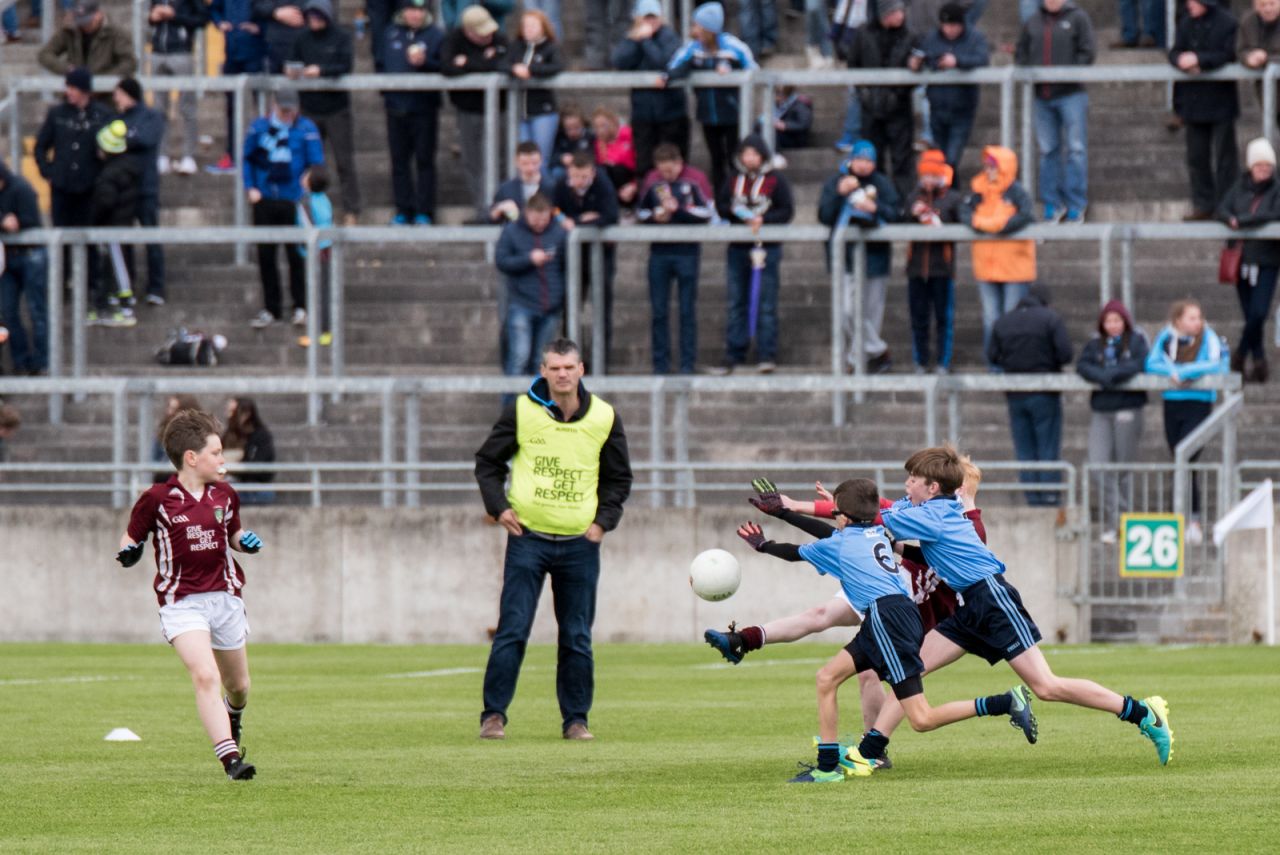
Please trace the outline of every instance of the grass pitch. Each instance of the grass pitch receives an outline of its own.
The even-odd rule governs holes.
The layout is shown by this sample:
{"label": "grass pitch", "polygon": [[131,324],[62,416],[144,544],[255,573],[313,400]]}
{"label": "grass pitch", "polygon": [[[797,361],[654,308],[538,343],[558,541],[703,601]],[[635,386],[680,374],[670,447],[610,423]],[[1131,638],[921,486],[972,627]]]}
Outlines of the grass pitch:
{"label": "grass pitch", "polygon": [[[1046,650],[1057,672],[1090,677],[1136,697],[1160,692],[1169,700],[1176,737],[1174,761],[1165,769],[1134,727],[1101,713],[1039,703],[1040,743],[1031,747],[1002,719],[971,720],[928,735],[901,729],[889,749],[897,768],[869,779],[828,786],[787,786],[798,759],[811,760],[815,720],[811,673],[833,651],[825,645],[779,645],[730,669],[707,646],[600,645],[592,744],[562,741],[554,696],[554,648],[531,647],[503,744],[477,740],[484,647],[250,646],[254,687],[243,738],[260,777],[244,784],[225,781],[199,726],[182,666],[165,646],[0,645],[0,718],[4,731],[0,789],[0,850],[20,852],[798,852],[802,851],[1273,852],[1280,801],[1280,651],[1261,648],[1058,647]],[[932,701],[995,693],[1014,683],[1011,671],[969,659],[925,680]],[[851,683],[842,696],[848,732],[858,730],[856,688]],[[106,743],[102,737],[115,726],[135,730],[142,742]]]}

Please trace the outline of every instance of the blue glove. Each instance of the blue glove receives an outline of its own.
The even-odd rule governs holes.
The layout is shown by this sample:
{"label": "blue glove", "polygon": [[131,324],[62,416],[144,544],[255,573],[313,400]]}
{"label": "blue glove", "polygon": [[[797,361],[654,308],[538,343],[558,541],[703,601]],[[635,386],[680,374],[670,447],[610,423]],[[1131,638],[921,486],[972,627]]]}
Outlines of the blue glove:
{"label": "blue glove", "polygon": [[250,554],[255,554],[261,550],[263,543],[259,537],[251,531],[245,530],[242,534],[240,541],[240,545],[243,551]]}
{"label": "blue glove", "polygon": [[144,547],[144,543],[138,543],[122,549],[116,554],[116,559],[123,567],[128,568],[133,566],[139,562],[143,555]]}

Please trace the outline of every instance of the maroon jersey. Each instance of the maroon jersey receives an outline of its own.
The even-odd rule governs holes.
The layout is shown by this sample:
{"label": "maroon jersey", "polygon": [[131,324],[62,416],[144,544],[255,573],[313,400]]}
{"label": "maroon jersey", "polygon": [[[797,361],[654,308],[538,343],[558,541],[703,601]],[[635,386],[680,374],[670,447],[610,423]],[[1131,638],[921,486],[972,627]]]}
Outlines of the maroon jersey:
{"label": "maroon jersey", "polygon": [[142,494],[132,510],[127,532],[134,543],[143,543],[149,534],[154,534],[154,547],[157,570],[154,585],[160,605],[168,605],[192,594],[221,591],[238,596],[244,583],[243,572],[232,556],[229,542],[240,529],[238,493],[224,483],[208,484],[199,500],[185,490],[175,474],[166,482],[152,487]]}
{"label": "maroon jersey", "polygon": [[[916,547],[906,547],[901,558],[902,565],[911,575],[912,598],[917,604],[924,631],[927,632],[947,617],[954,613],[958,607],[957,595],[932,569],[924,564],[922,552]],[[986,544],[986,533],[979,508],[964,514],[972,523],[980,539]]]}

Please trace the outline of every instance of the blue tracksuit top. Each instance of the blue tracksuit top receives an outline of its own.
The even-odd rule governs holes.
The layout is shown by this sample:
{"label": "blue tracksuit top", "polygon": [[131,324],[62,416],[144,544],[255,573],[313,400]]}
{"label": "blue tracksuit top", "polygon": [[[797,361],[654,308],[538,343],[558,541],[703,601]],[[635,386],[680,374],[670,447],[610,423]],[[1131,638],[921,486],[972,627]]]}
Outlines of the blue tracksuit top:
{"label": "blue tracksuit top", "polygon": [[882,597],[897,594],[911,596],[898,573],[891,546],[881,525],[859,526],[849,525],[825,538],[799,547],[801,557],[814,566],[818,573],[838,579],[851,604],[861,613],[867,613],[872,602]]}
{"label": "blue tracksuit top", "polygon": [[964,516],[964,509],[960,502],[952,495],[936,497],[917,506],[905,498],[898,500],[891,508],[881,510],[884,525],[896,540],[919,540],[928,567],[958,593],[987,577],[1003,573],[1006,568],[979,538],[972,522]]}
{"label": "blue tracksuit top", "polygon": [[[1206,323],[1203,328],[1201,345],[1194,361],[1185,363],[1175,362],[1179,337],[1173,327],[1168,325],[1162,330],[1149,350],[1145,366],[1146,373],[1170,376],[1176,375],[1179,380],[1192,380],[1205,375],[1229,373],[1229,349],[1225,341]],[[1181,389],[1173,388],[1162,392],[1163,399],[1174,401],[1197,401],[1214,402],[1217,398],[1217,391],[1195,388]]]}
{"label": "blue tracksuit top", "polygon": [[299,180],[303,172],[311,165],[324,163],[324,156],[320,134],[315,124],[308,118],[300,116],[290,125],[284,125],[274,115],[255,119],[251,125],[244,142],[244,167],[243,182],[245,189],[258,189],[264,198],[296,202],[301,199],[303,193]]}

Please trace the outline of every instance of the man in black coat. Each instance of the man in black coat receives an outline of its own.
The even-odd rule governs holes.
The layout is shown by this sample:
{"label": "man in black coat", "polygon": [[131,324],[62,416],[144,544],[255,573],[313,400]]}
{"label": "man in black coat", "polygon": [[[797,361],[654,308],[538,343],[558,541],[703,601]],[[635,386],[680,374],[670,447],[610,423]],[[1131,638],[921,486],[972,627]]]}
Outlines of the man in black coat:
{"label": "man in black coat", "polygon": [[[436,217],[436,154],[440,93],[431,91],[389,91],[383,93],[387,122],[387,134],[390,151],[393,193],[396,210],[392,225],[430,225]],[[434,25],[427,0],[402,0],[400,11],[393,22],[374,39],[385,43],[376,57],[380,71],[395,74],[440,72],[440,51],[444,33]]]}
{"label": "man in black coat", "polygon": [[[1174,108],[1186,130],[1187,161],[1193,209],[1184,220],[1211,220],[1219,202],[1238,177],[1238,155],[1234,123],[1239,114],[1237,84],[1233,81],[1180,83],[1174,85]],[[1186,0],[1187,14],[1178,25],[1174,44],[1168,53],[1171,65],[1192,77],[1224,66],[1234,59],[1237,23],[1229,11],[1219,5],[1219,0]]]}
{"label": "man in black coat", "polygon": [[[636,155],[636,176],[642,182],[654,165],[653,153],[658,144],[674,143],[680,150],[682,159],[688,161],[690,130],[685,89],[679,88],[634,88],[631,92],[631,124]],[[635,9],[635,17],[625,39],[618,43],[612,54],[613,68],[624,71],[649,71],[662,74],[681,44],[680,36],[661,18],[661,4],[654,0],[638,0]]]}
{"label": "man in black coat", "polygon": [[[5,264],[0,275],[0,317],[5,318],[9,328],[12,361],[16,372],[34,375],[44,374],[48,365],[47,252],[44,246],[15,245],[5,246]],[[36,192],[21,175],[12,174],[4,163],[0,161],[0,233],[11,235],[42,226]],[[20,313],[20,304],[25,300],[32,329],[29,336]]]}
{"label": "man in black coat", "polygon": [[[1072,360],[1072,346],[1064,323],[1060,315],[1049,307],[1049,290],[1037,283],[1013,310],[995,321],[987,348],[987,357],[990,363],[1005,373],[1057,373]],[[1056,461],[1060,459],[1062,419],[1061,394],[1054,392],[1008,392],[1007,399],[1011,431],[1017,458],[1024,461]],[[1026,502],[1033,506],[1058,506],[1062,497],[1058,492],[1027,491]],[[1019,478],[1024,483],[1059,483],[1060,477],[1057,471],[1022,471]]]}
{"label": "man in black coat", "polygon": [[[880,156],[878,166],[881,172],[892,177],[900,198],[907,198],[915,184],[913,141],[914,119],[911,102],[911,85],[899,86],[869,86],[858,89],[862,110],[862,135],[874,144]],[[880,0],[876,19],[859,29],[849,50],[847,65],[851,68],[905,69],[913,64],[912,53],[918,42],[905,25],[906,15],[903,0]],[[917,56],[913,63],[918,68],[920,60]],[[892,165],[886,162],[886,154]]]}
{"label": "man in black coat", "polygon": [[65,100],[50,108],[36,138],[34,156],[40,174],[50,184],[52,224],[56,227],[77,227],[90,225],[90,206],[95,178],[100,165],[97,157],[96,134],[111,118],[111,113],[104,105],[91,97],[92,77],[86,68],[75,68],[66,74]]}

